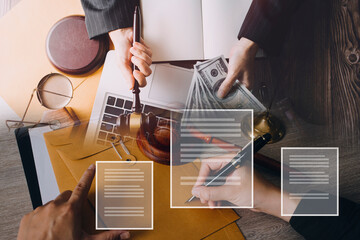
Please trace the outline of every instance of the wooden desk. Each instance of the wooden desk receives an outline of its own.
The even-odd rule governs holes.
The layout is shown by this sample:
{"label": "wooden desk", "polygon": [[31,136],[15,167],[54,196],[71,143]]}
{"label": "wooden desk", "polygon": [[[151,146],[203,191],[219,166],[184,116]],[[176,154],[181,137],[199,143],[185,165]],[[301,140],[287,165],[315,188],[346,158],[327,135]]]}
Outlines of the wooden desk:
{"label": "wooden desk", "polygon": [[[294,21],[286,44],[283,53],[278,58],[261,60],[257,61],[255,76],[257,83],[265,82],[272,86],[279,80],[278,99],[289,96],[294,106],[294,110],[306,121],[316,123],[327,123],[328,127],[307,123],[301,123],[304,133],[299,135],[288,125],[288,132],[283,140],[275,144],[265,146],[260,152],[267,156],[280,160],[280,148],[286,146],[338,146],[340,154],[339,167],[340,187],[340,195],[356,202],[360,202],[360,168],[359,164],[360,142],[360,90],[359,86],[360,76],[359,46],[360,40],[360,23],[358,18],[360,1],[356,0],[343,1],[339,0],[324,1],[316,0],[306,2],[294,17]],[[300,239],[303,238],[296,233],[283,221],[261,213],[254,213],[248,210],[237,211],[243,217],[237,222],[246,239]],[[274,183],[280,185],[279,177],[262,170],[263,175]],[[271,72],[271,65],[280,69],[280,73],[274,74],[274,67]],[[306,17],[304,12],[309,12]]]}
{"label": "wooden desk", "polygon": [[[267,146],[260,152],[268,156],[280,160],[280,146],[340,146],[340,195],[360,203],[360,174],[359,155],[360,151],[358,145],[348,145],[344,139],[358,139],[353,133],[359,132],[360,121],[359,106],[359,87],[354,83],[359,82],[360,70],[358,43],[360,39],[359,21],[356,17],[359,7],[359,0],[344,1],[340,0],[322,1],[330,3],[329,7],[320,5],[320,0],[308,1],[308,2],[298,14],[280,63],[283,71],[282,85],[292,100],[297,111],[304,117],[311,121],[320,122],[325,119],[335,127],[341,130],[339,136],[333,134],[324,138],[323,131],[329,128],[306,123],[302,125],[306,132],[300,136],[290,128],[284,139],[278,143]],[[0,180],[1,192],[0,207],[2,215],[0,222],[0,229],[3,239],[16,239],[18,223],[23,215],[32,209],[15,140],[12,134],[8,134],[1,123],[0,140],[0,165]],[[288,224],[274,217],[260,213],[255,213],[248,210],[237,210],[242,217],[237,223],[247,239],[303,239]],[[275,76],[271,75],[270,68],[271,60],[258,60],[256,64],[256,82],[274,82]],[[261,170],[264,176],[276,184],[279,184],[279,178],[268,172]],[[305,20],[302,16],[301,11],[311,11],[314,17]],[[5,118],[1,115],[0,119],[2,123]],[[54,21],[61,17],[55,16]],[[272,62],[278,63],[276,59]]]}

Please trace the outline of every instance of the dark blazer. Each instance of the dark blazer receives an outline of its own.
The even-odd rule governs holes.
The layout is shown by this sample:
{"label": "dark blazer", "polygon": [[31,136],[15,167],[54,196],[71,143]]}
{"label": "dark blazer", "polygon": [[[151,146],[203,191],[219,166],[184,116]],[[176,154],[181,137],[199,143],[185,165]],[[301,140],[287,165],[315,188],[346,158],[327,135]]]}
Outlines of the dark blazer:
{"label": "dark blazer", "polygon": [[135,6],[139,4],[139,0],[81,0],[82,5],[85,12],[85,20],[88,33],[90,39],[117,29],[122,28],[131,27],[133,24],[133,19]]}
{"label": "dark blazer", "polygon": [[249,39],[256,43],[270,55],[278,54],[284,42],[286,36],[290,27],[292,16],[304,0],[253,0],[244,22],[238,35],[238,39],[244,37]]}

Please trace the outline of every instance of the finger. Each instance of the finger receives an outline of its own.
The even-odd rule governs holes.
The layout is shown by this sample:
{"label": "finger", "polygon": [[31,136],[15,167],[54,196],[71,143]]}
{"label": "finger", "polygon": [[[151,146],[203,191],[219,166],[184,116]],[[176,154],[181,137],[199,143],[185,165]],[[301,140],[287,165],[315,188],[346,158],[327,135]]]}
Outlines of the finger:
{"label": "finger", "polygon": [[137,70],[136,69],[133,73],[133,74],[135,78],[138,82],[140,87],[142,87],[146,86],[147,83],[146,80],[145,76],[139,71]]}
{"label": "finger", "polygon": [[196,182],[194,186],[199,186],[203,184],[205,182],[212,171],[216,171],[220,169],[230,161],[234,155],[235,154],[228,154],[224,155],[223,161],[213,161],[217,158],[211,158],[202,160],[199,172],[199,175]]}
{"label": "finger", "polygon": [[70,197],[69,202],[73,204],[81,204],[86,200],[89,190],[91,186],[92,181],[95,175],[95,165],[93,164],[92,163],[86,171],[85,171]]}
{"label": "finger", "polygon": [[121,240],[125,239],[129,239],[130,237],[130,233],[127,231],[117,231],[113,230],[115,231],[106,231],[95,235],[91,235],[90,238],[90,239],[97,240],[106,240],[121,239]]}
{"label": "finger", "polygon": [[58,195],[54,201],[55,204],[60,204],[65,202],[69,200],[70,196],[72,195],[72,191],[68,190],[63,192],[59,195]]}
{"label": "finger", "polygon": [[131,51],[132,55],[137,57],[141,59],[146,62],[149,66],[152,64],[152,60],[150,56],[146,53],[143,51],[133,47],[131,48],[130,49],[130,53]]}
{"label": "finger", "polygon": [[208,163],[203,161],[202,161],[196,183],[195,183],[194,187],[199,186],[200,186],[205,183],[206,178],[210,175],[211,170]]}
{"label": "finger", "polygon": [[150,47],[146,44],[143,38],[142,37],[140,43],[150,50],[152,52]]}
{"label": "finger", "polygon": [[43,209],[54,202],[54,200],[51,200],[49,201],[43,205],[38,207],[32,211],[32,214],[35,215],[41,211]]}
{"label": "finger", "polygon": [[233,193],[229,187],[230,186],[223,186],[211,187],[199,186],[195,188],[194,188],[192,192],[193,195],[201,199],[208,201],[216,201],[229,200],[231,197]]}
{"label": "finger", "polygon": [[229,92],[233,86],[233,85],[237,78],[237,75],[229,73],[225,79],[220,86],[217,92],[217,96],[222,99],[222,98],[226,97],[226,96]]}
{"label": "finger", "polygon": [[147,63],[140,58],[136,57],[137,56],[132,56],[131,60],[133,64],[135,64],[143,75],[147,77],[148,76],[152,73],[152,71]]}
{"label": "finger", "polygon": [[152,52],[152,51],[144,42],[140,43],[137,42],[133,44],[133,47],[137,49],[146,53],[146,55],[147,55],[151,58],[153,53]]}
{"label": "finger", "polygon": [[215,208],[217,206],[217,202],[215,201],[208,201],[208,204],[211,209]]}
{"label": "finger", "polygon": [[29,212],[28,214],[25,215],[21,220],[18,233],[17,239],[22,240],[22,239],[26,239],[28,230],[30,229],[29,227],[32,216]]}
{"label": "finger", "polygon": [[131,64],[122,63],[118,65],[124,78],[126,82],[129,87],[129,89],[133,89],[134,85],[134,81],[135,81],[134,77],[132,73],[133,71],[131,66],[129,65]]}

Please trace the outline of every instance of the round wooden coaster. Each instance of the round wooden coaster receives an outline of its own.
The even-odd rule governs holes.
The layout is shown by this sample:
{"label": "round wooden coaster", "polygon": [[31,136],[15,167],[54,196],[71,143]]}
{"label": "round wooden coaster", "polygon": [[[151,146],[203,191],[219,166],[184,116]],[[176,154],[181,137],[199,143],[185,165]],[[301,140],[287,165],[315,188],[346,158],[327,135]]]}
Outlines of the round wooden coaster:
{"label": "round wooden coaster", "polygon": [[107,37],[105,36],[92,40],[88,39],[88,34],[86,28],[84,16],[68,16],[58,21],[49,31],[46,42],[46,49],[47,55],[51,63],[59,70],[68,74],[78,75],[87,73],[97,70],[103,63],[109,46]]}

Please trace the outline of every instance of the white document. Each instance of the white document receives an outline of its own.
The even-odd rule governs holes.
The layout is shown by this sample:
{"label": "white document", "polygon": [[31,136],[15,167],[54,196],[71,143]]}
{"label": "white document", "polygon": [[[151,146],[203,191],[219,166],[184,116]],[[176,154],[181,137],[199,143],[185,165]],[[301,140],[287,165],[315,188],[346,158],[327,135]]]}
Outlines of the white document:
{"label": "white document", "polygon": [[[191,197],[191,191],[198,179],[202,179],[204,183],[213,181],[214,175],[221,171],[219,167],[214,171],[210,171],[208,175],[199,177],[199,168],[192,165],[200,163],[210,169],[215,166],[223,166],[234,160],[233,159],[240,150],[239,146],[243,147],[248,146],[242,153],[242,158],[238,158],[240,169],[234,171],[229,175],[219,177],[216,181],[212,182],[210,187],[220,186],[231,187],[241,187],[245,190],[241,193],[246,196],[240,205],[236,205],[226,201],[219,202],[220,204],[212,208],[253,208],[253,151],[252,140],[244,130],[241,125],[248,122],[252,127],[253,117],[253,111],[245,109],[194,109],[182,111],[182,117],[178,124],[171,125],[179,135],[174,138],[172,134],[171,136],[170,191],[170,208],[210,208],[207,204],[203,204],[199,199],[193,199],[190,204],[186,201]],[[252,133],[252,128],[248,130]],[[206,142],[212,139],[210,143]]]}
{"label": "white document", "polygon": [[145,41],[151,48],[153,52],[153,61],[187,60],[194,59],[203,59],[202,23],[201,16],[201,0],[142,0],[141,4],[143,28],[143,34]]}
{"label": "white document", "polygon": [[153,229],[153,161],[138,161],[134,162],[118,161],[96,161],[96,230],[119,229],[130,230],[134,229],[149,230]]}
{"label": "white document", "polygon": [[[282,155],[281,189],[282,195],[281,208],[282,216],[338,216],[339,190],[339,181],[338,148],[304,147],[305,148],[295,147],[282,147]],[[294,200],[301,201],[293,214],[287,210],[292,208],[287,206]],[[289,167],[287,171],[284,170],[284,165]]]}
{"label": "white document", "polygon": [[204,46],[204,59],[210,59],[223,54],[228,59],[231,48],[235,43],[240,29],[250,6],[252,0],[203,0],[202,5],[203,38]]}
{"label": "white document", "polygon": [[143,36],[146,42],[153,50],[153,61],[197,60],[208,59],[220,55],[224,55],[228,59],[231,47],[237,40],[237,36],[252,1],[250,0],[148,0],[142,0],[141,4],[143,23]]}

